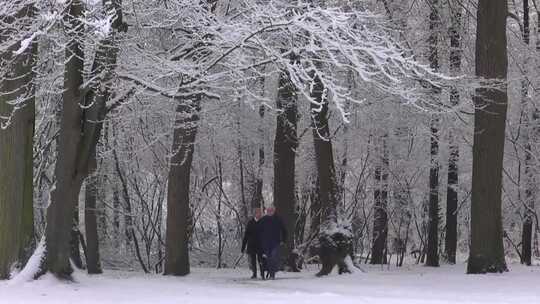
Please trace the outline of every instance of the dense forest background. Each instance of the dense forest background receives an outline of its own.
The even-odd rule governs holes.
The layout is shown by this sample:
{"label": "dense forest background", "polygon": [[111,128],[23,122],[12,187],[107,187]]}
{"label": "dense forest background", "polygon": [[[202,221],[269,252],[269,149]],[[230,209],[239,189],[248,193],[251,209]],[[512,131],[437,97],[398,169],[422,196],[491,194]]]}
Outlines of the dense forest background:
{"label": "dense forest background", "polygon": [[[0,203],[0,277],[8,277],[13,267],[22,268],[35,249],[41,265],[34,275],[48,271],[69,277],[72,264],[96,274],[103,269],[132,269],[185,276],[191,267],[233,268],[244,263],[239,249],[244,227],[254,207],[275,205],[292,236],[283,250],[286,268],[297,271],[303,263],[317,262],[317,248],[330,246],[339,256],[343,245],[356,264],[425,263],[430,266],[469,260],[469,272],[506,271],[505,259],[530,264],[540,257],[538,238],[539,102],[540,15],[535,0],[496,1],[442,0],[291,1],[271,0],[105,0],[3,1],[0,11]],[[346,238],[345,244],[327,244],[340,234]],[[493,253],[479,263],[482,249]],[[333,262],[342,266],[343,255]]]}

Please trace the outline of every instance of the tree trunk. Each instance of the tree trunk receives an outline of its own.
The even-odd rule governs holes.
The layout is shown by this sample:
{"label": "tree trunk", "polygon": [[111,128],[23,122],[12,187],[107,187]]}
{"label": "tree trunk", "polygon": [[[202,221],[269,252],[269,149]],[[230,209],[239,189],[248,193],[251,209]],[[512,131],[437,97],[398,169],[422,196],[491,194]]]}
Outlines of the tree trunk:
{"label": "tree trunk", "polygon": [[224,247],[223,232],[224,232],[222,220],[222,202],[223,190],[222,192],[223,186],[223,169],[222,162],[220,156],[217,156],[217,170],[219,186],[220,190],[218,196],[218,203],[216,215],[217,231],[218,241],[217,264],[217,269],[221,269],[223,265],[223,255]]}
{"label": "tree trunk", "polygon": [[335,222],[337,219],[337,204],[338,188],[334,163],[333,151],[328,120],[328,102],[324,92],[324,87],[322,82],[318,76],[314,76],[314,84],[311,92],[312,96],[320,105],[311,104],[312,125],[316,162],[316,166],[318,175],[319,197],[321,208],[321,214],[322,224],[327,221],[331,221]]}
{"label": "tree trunk", "polygon": [[83,263],[80,250],[80,244],[81,246],[80,237],[81,234],[79,228],[79,208],[77,203],[73,217],[73,224],[71,232],[70,247],[70,259],[73,265],[78,269],[83,269]]}
{"label": "tree trunk", "polygon": [[256,182],[250,205],[252,209],[264,207],[264,201],[262,192],[263,188],[263,172],[265,160],[264,141],[264,133],[265,135],[264,126],[265,106],[260,104],[259,110],[260,122],[259,129],[260,141],[258,151],[258,167],[257,171]]}
{"label": "tree trunk", "polygon": [[[458,174],[459,152],[459,147],[455,130],[451,129],[449,137],[449,152],[447,186],[446,220],[445,243],[445,252],[448,263],[452,264],[456,264],[457,238],[457,230],[458,192],[457,192],[459,180]],[[452,22],[450,30],[450,70],[453,75],[458,75],[461,71],[461,59],[462,55],[461,36],[461,8],[457,5],[455,5],[451,14]],[[450,100],[451,106],[458,106],[460,99],[460,95],[457,87],[452,87],[450,94]]]}
{"label": "tree trunk", "polygon": [[[532,118],[532,124],[536,127],[534,127],[532,135],[532,140],[537,143],[540,139],[540,127],[537,125],[540,120],[540,110],[536,107],[534,107]],[[534,247],[533,245],[534,251],[534,256],[538,258],[540,255],[540,248],[538,240],[538,222],[536,221],[535,229],[533,231]],[[537,28],[536,43],[536,51],[537,55],[540,54],[540,14],[537,14],[537,25],[536,30]],[[538,56],[535,57],[538,58]]]}
{"label": "tree trunk", "polygon": [[321,218],[322,222],[320,226],[319,239],[320,246],[319,251],[319,256],[322,266],[321,270],[317,274],[317,276],[328,275],[337,264],[340,273],[351,272],[344,260],[350,255],[352,255],[352,234],[344,234],[342,229],[333,229],[339,227],[337,212],[338,200],[339,193],[334,162],[333,151],[328,120],[328,100],[325,91],[324,85],[318,75],[314,75],[311,91],[311,97],[321,106],[311,103],[312,127],[315,152],[315,159],[318,176],[318,194],[320,205]]}
{"label": "tree trunk", "polygon": [[506,84],[508,59],[507,54],[506,20],[508,13],[506,0],[479,0],[477,15],[476,63],[476,76],[497,83],[498,87],[482,87],[477,89],[474,97],[475,111],[471,208],[471,246],[468,262],[467,273],[503,272],[507,270],[504,254],[502,218],[501,210],[502,176],[507,106],[507,88]]}
{"label": "tree trunk", "polygon": [[[438,251],[439,239],[439,169],[440,167],[438,159],[439,149],[439,119],[438,114],[432,114],[431,120],[430,153],[429,196],[428,231],[427,247],[426,266],[439,267],[439,255]],[[438,71],[439,67],[438,46],[438,37],[440,22],[438,7],[439,3],[438,0],[430,0],[430,8],[429,25],[430,35],[428,40],[429,46],[429,56],[430,66],[434,71]],[[440,89],[436,87],[432,87],[432,97],[435,103],[440,96]]]}
{"label": "tree trunk", "polygon": [[[87,270],[89,274],[100,274],[102,273],[99,250],[99,240],[97,218],[97,202],[98,180],[97,176],[91,175],[86,179],[85,196],[85,227],[87,251],[86,258]],[[96,162],[96,157],[95,153],[92,155],[91,166],[94,167]]]}
{"label": "tree trunk", "polygon": [[[523,135],[525,151],[525,170],[524,174],[525,180],[525,209],[522,227],[521,252],[521,263],[530,266],[532,261],[532,235],[534,211],[534,191],[535,185],[532,160],[531,130],[532,130],[531,120],[528,118],[531,116],[528,97],[529,84],[527,79],[522,79],[521,84],[522,112],[523,116],[522,125],[524,129]],[[529,1],[525,0],[523,2],[523,42],[528,46],[530,42]],[[526,58],[525,67],[525,75],[528,69],[528,61]],[[526,77],[527,75],[522,76]]]}
{"label": "tree trunk", "polygon": [[[105,113],[105,104],[111,94],[109,84],[116,64],[118,48],[115,36],[118,31],[125,30],[125,26],[122,22],[121,7],[121,0],[104,1],[104,7],[109,11],[114,11],[116,16],[110,36],[103,40],[98,47],[92,69],[93,80],[89,85],[89,90],[86,96],[82,96],[80,89],[83,83],[84,56],[79,35],[83,27],[81,20],[83,16],[83,3],[78,0],[72,0],[64,20],[70,29],[71,36],[66,48],[66,60],[64,75],[64,88],[58,140],[58,154],[55,168],[56,180],[56,186],[51,192],[51,202],[47,210],[45,238],[45,255],[38,276],[48,271],[61,278],[71,279],[72,269],[69,261],[70,251],[70,233],[73,223],[73,214],[76,210],[79,195],[84,178],[88,175],[91,156],[95,151]],[[80,104],[89,105],[85,110],[81,109]]]}
{"label": "tree trunk", "polygon": [[200,105],[200,97],[194,97],[194,101],[179,101],[176,111],[175,129],[174,129],[171,161],[168,182],[167,213],[166,246],[164,275],[184,276],[190,273],[189,252],[190,208],[189,192],[190,188],[191,167],[193,159],[194,147],[196,135],[198,128]]}
{"label": "tree trunk", "polygon": [[[252,209],[246,198],[246,187],[250,190],[255,187],[256,182],[254,178],[251,178],[250,174],[248,173],[246,178],[246,173],[244,161],[244,153],[241,139],[236,140],[236,148],[238,156],[239,172],[239,178],[240,196],[241,200],[240,205],[240,222],[247,223],[249,219],[252,215]],[[236,115],[237,113],[236,128],[237,133],[240,138],[242,133],[241,131],[242,125],[241,121],[243,113],[242,108],[243,104],[239,102],[236,106],[237,106]],[[216,159],[220,158],[216,154]],[[220,191],[219,195],[223,194]],[[246,186],[246,179],[248,181]]]}
{"label": "tree trunk", "polygon": [[[319,193],[319,189],[318,173],[315,172],[311,174],[310,186],[309,190],[310,210],[309,214],[310,220],[310,225],[309,230],[310,232],[309,237],[313,239],[318,235],[319,235],[321,223],[321,205]],[[311,246],[308,250],[310,258],[318,255],[318,250],[315,246]]]}
{"label": "tree trunk", "polygon": [[[81,186],[83,178],[81,172],[77,172],[77,153],[82,127],[82,111],[79,104],[83,103],[80,88],[83,83],[83,71],[84,67],[83,50],[78,40],[72,36],[66,48],[66,60],[64,75],[64,87],[58,144],[58,153],[55,167],[56,185],[51,194],[51,201],[47,210],[45,240],[46,251],[41,270],[42,273],[49,271],[58,276],[66,278],[70,277],[72,270],[69,260],[71,234],[73,223],[73,217],[78,199],[78,191]],[[80,19],[83,14],[83,4],[77,0],[73,0],[70,5],[65,20],[75,36],[76,31],[81,29],[82,25]]]}
{"label": "tree trunk", "polygon": [[[276,208],[276,212],[283,220],[285,227],[289,234],[289,238],[285,249],[283,253],[283,257],[288,258],[294,248],[295,236],[294,236],[296,221],[295,211],[296,205],[295,184],[295,169],[296,149],[298,145],[297,136],[297,95],[296,88],[292,83],[287,72],[282,72],[280,76],[279,87],[276,103],[276,107],[278,112],[275,138],[274,143],[274,204]],[[298,271],[297,265],[288,265],[292,271]]]}
{"label": "tree trunk", "polygon": [[[2,63],[9,63],[10,73],[3,75],[0,81],[0,117],[8,117],[13,114],[10,123],[0,119],[0,258],[0,279],[5,279],[9,277],[13,265],[19,267],[25,263],[33,246],[33,141],[35,114],[35,100],[33,82],[34,74],[32,70],[34,63],[34,57],[37,45],[33,43],[21,55],[13,55],[14,48],[0,55]],[[31,18],[34,14],[34,6],[26,6],[13,18]],[[10,31],[0,29],[0,41],[9,39]],[[25,101],[16,106],[17,110],[10,103],[20,98]]]}
{"label": "tree trunk", "polygon": [[[375,157],[379,159],[376,162],[374,176],[375,183],[374,196],[373,242],[371,253],[370,264],[386,264],[387,260],[386,247],[387,249],[388,217],[387,211],[388,201],[388,166],[389,164],[387,146],[387,136],[386,131],[384,135],[380,136],[380,141],[374,145],[376,145],[376,150]],[[379,138],[377,134],[374,138]]]}

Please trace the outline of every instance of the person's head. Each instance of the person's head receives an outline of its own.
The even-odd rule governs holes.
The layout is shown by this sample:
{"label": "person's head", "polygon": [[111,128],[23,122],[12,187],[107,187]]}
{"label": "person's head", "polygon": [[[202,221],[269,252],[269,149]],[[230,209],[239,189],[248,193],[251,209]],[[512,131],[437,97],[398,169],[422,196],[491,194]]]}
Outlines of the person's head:
{"label": "person's head", "polygon": [[254,218],[258,219],[261,218],[262,214],[262,212],[261,208],[254,208],[253,210],[253,214]]}
{"label": "person's head", "polygon": [[270,207],[266,208],[266,214],[270,216],[274,215],[275,211],[275,208],[273,207]]}

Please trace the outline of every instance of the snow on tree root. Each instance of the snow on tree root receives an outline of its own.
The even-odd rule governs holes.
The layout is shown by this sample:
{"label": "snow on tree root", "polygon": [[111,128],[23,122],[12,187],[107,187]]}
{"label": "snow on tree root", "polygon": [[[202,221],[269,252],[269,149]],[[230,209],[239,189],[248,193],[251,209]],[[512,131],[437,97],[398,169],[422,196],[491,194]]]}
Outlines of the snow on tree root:
{"label": "snow on tree root", "polygon": [[44,238],[42,238],[34,252],[23,269],[18,273],[11,273],[11,279],[8,284],[16,284],[33,280],[41,271],[41,264],[43,259],[45,255],[45,242]]}
{"label": "snow on tree root", "polygon": [[353,273],[355,269],[351,259],[353,244],[352,232],[351,227],[348,223],[333,223],[333,222],[326,225],[327,227],[321,231],[319,238],[319,257],[323,268],[315,275],[319,277],[330,274],[336,265],[338,266],[338,274],[349,273]]}

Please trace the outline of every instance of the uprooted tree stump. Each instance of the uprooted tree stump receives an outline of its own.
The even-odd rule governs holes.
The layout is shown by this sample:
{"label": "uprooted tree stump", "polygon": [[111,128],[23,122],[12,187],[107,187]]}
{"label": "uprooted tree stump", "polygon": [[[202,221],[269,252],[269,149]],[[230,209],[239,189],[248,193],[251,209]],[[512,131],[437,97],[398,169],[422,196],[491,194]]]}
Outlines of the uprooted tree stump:
{"label": "uprooted tree stump", "polygon": [[353,250],[353,238],[350,226],[344,225],[333,224],[331,228],[322,230],[319,235],[319,257],[322,267],[320,271],[315,276],[324,276],[330,274],[336,265],[338,266],[338,274],[353,273],[352,264],[347,262],[347,258],[352,258]]}
{"label": "uprooted tree stump", "polygon": [[285,270],[291,272],[300,272],[302,268],[303,262],[304,264],[303,257],[296,248],[290,252],[290,253],[286,258],[286,263]]}

